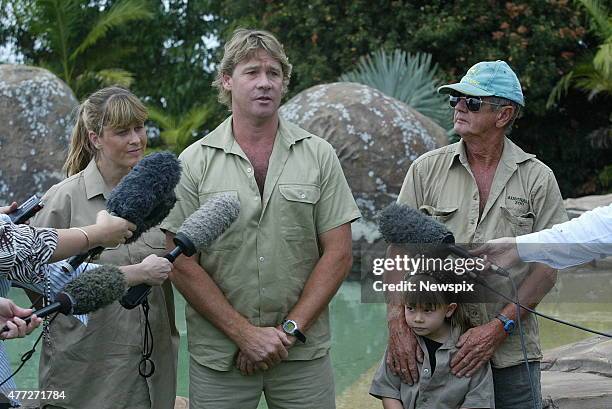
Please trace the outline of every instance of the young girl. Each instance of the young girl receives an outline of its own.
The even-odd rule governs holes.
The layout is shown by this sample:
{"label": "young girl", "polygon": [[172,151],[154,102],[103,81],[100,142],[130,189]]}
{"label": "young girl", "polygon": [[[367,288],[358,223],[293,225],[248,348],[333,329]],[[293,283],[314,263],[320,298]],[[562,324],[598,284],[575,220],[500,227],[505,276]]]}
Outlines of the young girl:
{"label": "young girl", "polygon": [[[494,408],[494,399],[492,373],[489,364],[482,366],[471,378],[454,376],[450,371],[450,361],[453,355],[458,350],[455,346],[461,334],[469,328],[468,320],[461,306],[453,301],[453,294],[426,290],[426,284],[440,284],[441,280],[430,274],[408,275],[406,279],[413,291],[407,291],[405,298],[405,318],[407,325],[411,327],[424,354],[423,364],[419,364],[419,380],[412,385],[401,382],[400,377],[392,373],[386,363],[387,350],[374,377],[369,393],[382,400],[384,409],[422,409],[426,408],[441,409]],[[442,273],[448,276],[453,273]]]}

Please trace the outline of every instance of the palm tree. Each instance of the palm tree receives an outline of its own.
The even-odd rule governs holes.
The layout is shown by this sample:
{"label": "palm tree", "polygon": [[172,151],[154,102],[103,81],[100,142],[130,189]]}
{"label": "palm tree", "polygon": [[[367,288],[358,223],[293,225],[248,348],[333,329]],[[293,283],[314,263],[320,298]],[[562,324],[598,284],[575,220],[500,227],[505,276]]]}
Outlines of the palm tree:
{"label": "palm tree", "polygon": [[194,141],[197,136],[197,131],[206,121],[212,113],[210,108],[205,105],[198,105],[191,108],[188,112],[183,115],[175,116],[167,113],[153,106],[148,106],[149,115],[149,119],[157,124],[160,129],[160,136],[165,146],[164,148],[169,148],[178,154]]}
{"label": "palm tree", "polygon": [[[94,22],[90,25],[85,21],[90,16],[84,11],[89,7],[88,2],[81,0],[33,0],[33,20],[31,29],[46,52],[38,64],[50,70],[63,79],[79,98],[88,91],[101,85],[117,84],[129,87],[133,80],[133,74],[118,67],[120,60],[135,51],[116,43],[109,49],[108,44],[102,44],[102,40],[106,38],[110,31],[132,22],[152,18],[153,14],[150,10],[146,0],[119,0],[108,9],[100,12]],[[85,36],[78,29],[87,26]]]}
{"label": "palm tree", "polygon": [[411,54],[400,50],[395,50],[389,55],[383,50],[378,50],[372,54],[361,58],[356,70],[345,74],[340,77],[340,81],[355,82],[367,85],[377,89],[387,95],[402,101],[422,114],[427,116],[446,129],[450,129],[450,112],[446,98],[436,92],[439,83],[435,77],[437,70],[437,64],[432,65],[432,54],[422,53]]}
{"label": "palm tree", "polygon": [[612,95],[612,19],[606,7],[599,0],[577,0],[587,12],[590,21],[591,31],[602,42],[598,45],[595,53],[591,52],[583,57],[572,70],[563,76],[554,87],[547,101],[547,108],[554,106],[567,92],[571,86],[588,93],[589,100],[600,94]]}

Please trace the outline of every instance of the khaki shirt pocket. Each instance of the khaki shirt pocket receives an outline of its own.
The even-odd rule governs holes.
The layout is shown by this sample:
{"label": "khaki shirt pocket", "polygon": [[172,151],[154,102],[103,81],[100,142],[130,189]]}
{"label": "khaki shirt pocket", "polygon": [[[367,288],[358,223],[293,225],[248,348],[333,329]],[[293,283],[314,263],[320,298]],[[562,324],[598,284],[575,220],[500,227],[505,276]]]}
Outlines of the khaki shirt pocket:
{"label": "khaki shirt pocket", "polygon": [[281,230],[283,237],[288,240],[310,240],[315,232],[315,206],[320,198],[320,189],[317,185],[301,184],[283,184],[278,186],[281,197],[280,202],[280,214]]}
{"label": "khaki shirt pocket", "polygon": [[533,232],[533,227],[535,216],[534,212],[520,212],[501,206],[501,213],[506,222],[508,222],[511,229],[513,235],[516,236],[522,235]]}
{"label": "khaki shirt pocket", "polygon": [[[217,238],[216,238],[208,248],[202,250],[202,252],[226,251],[239,249],[243,242],[243,235],[244,229],[240,228],[238,222],[240,218],[240,214],[237,220],[232,223],[227,230],[226,230]],[[227,190],[223,191],[219,191],[200,193],[199,196],[199,204],[202,205],[213,196],[219,194],[230,194],[239,200],[238,192],[234,190]]]}
{"label": "khaki shirt pocket", "polygon": [[423,205],[419,207],[420,211],[428,215],[434,219],[444,224],[457,213],[458,207],[435,207],[428,205]]}
{"label": "khaki shirt pocket", "polygon": [[[142,240],[146,246],[154,250],[165,250],[165,234],[161,231],[159,227],[155,227],[142,234]],[[157,251],[154,252],[157,253]]]}

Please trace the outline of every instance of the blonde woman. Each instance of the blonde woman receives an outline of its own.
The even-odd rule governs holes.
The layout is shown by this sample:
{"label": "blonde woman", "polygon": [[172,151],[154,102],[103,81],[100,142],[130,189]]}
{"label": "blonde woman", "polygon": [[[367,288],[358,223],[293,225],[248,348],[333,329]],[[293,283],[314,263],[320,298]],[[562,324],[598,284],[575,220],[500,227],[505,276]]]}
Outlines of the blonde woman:
{"label": "blonde woman", "polygon": [[[138,374],[145,347],[145,316],[142,309],[127,310],[115,303],[91,315],[88,327],[83,327],[69,317],[58,317],[51,323],[49,334],[42,350],[39,373],[40,390],[64,391],[64,399],[49,399],[41,402],[41,408],[90,409],[165,409],[173,407],[176,393],[176,376],[178,337],[174,322],[174,306],[171,283],[166,280],[163,285],[154,287],[149,298],[150,310],[148,314],[154,341],[152,360],[155,365],[155,372],[149,379]],[[108,194],[143,156],[147,141],[144,123],[148,114],[140,100],[127,90],[117,87],[108,87],[93,93],[79,107],[65,168],[69,177],[51,188],[44,197],[46,205],[33,221],[34,225],[59,228],[84,225],[92,222],[97,212],[105,207]],[[137,263],[150,254],[165,254],[164,234],[157,228],[153,228],[134,243],[103,251],[100,263],[120,265]],[[160,283],[152,279],[142,281],[152,285]]]}

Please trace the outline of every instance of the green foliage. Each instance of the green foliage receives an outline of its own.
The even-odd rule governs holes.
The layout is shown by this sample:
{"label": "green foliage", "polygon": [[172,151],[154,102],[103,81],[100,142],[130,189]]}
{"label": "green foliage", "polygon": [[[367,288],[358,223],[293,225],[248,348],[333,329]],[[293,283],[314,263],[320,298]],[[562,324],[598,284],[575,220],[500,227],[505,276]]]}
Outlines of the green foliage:
{"label": "green foliage", "polygon": [[599,173],[598,177],[601,184],[604,189],[608,192],[612,192],[612,165],[608,165]]}
{"label": "green foliage", "polygon": [[160,136],[166,149],[170,149],[178,154],[197,139],[198,131],[207,120],[211,114],[211,109],[206,106],[196,106],[189,110],[186,114],[179,116],[174,116],[163,111],[153,106],[149,106],[149,119],[157,124],[160,129]]}
{"label": "green foliage", "polygon": [[[147,0],[119,0],[103,11],[98,8],[88,7],[89,2],[85,0],[24,0],[20,3],[13,3],[11,8],[16,24],[12,31],[5,32],[4,37],[16,37],[21,51],[25,54],[26,60],[48,69],[63,79],[79,98],[102,86],[114,84],[129,86],[133,81],[133,74],[120,67],[120,58],[132,51],[119,44],[113,44],[109,47],[109,33],[127,24],[151,18],[152,14],[148,9]],[[1,0],[0,6],[5,10],[7,0]],[[31,48],[22,46],[31,43]]]}
{"label": "green foliage", "polygon": [[355,82],[367,85],[377,89],[387,95],[402,101],[422,114],[427,116],[448,130],[452,125],[450,121],[450,112],[446,98],[437,93],[437,87],[441,85],[436,78],[437,64],[432,64],[431,54],[420,53],[412,54],[397,49],[388,54],[383,50],[378,50],[370,55],[361,58],[356,69],[340,76],[339,81]]}
{"label": "green foliage", "polygon": [[602,93],[608,96],[612,95],[612,18],[607,8],[598,0],[578,0],[579,4],[586,10],[589,18],[591,30],[595,36],[602,42],[593,50],[586,53],[575,67],[561,78],[552,90],[547,102],[547,108],[553,107],[567,92],[570,87],[574,86],[578,89],[587,93],[589,100]]}

